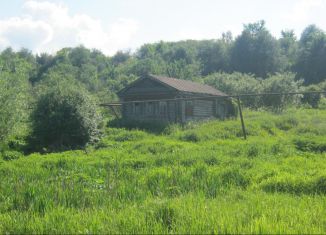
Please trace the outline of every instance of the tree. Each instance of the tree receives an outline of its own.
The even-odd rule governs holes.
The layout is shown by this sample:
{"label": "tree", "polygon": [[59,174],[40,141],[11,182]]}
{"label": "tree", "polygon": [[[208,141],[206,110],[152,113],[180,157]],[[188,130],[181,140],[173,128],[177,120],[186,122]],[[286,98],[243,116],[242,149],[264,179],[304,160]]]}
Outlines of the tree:
{"label": "tree", "polygon": [[323,34],[323,31],[315,25],[314,24],[310,24],[312,25],[307,26],[303,31],[300,38],[300,44],[303,45],[307,44],[312,41],[315,35],[319,34]]}
{"label": "tree", "polygon": [[[246,74],[242,74],[238,72],[235,72],[231,74],[225,73],[215,73],[208,76],[204,78],[204,82],[209,85],[213,86],[229,95],[246,94],[256,94],[262,92],[262,87],[261,80],[255,78],[254,76]],[[258,108],[260,104],[259,97],[254,96],[242,97],[243,106],[244,105],[247,107],[254,108]]]}
{"label": "tree", "polygon": [[78,46],[80,47],[76,47],[69,50],[68,57],[72,65],[80,68],[82,65],[90,62],[90,58],[91,54],[90,50],[86,48],[83,46]]}
{"label": "tree", "polygon": [[19,58],[17,58],[15,54],[12,54],[12,57],[4,59],[0,57],[0,125],[0,143],[8,140],[12,136],[20,131],[22,126],[24,125],[28,115],[29,88],[28,77],[30,70],[31,70],[30,65],[23,60]]}
{"label": "tree", "polygon": [[[319,93],[313,93],[309,94],[304,94],[301,100],[303,103],[308,104],[313,108],[317,108],[321,99],[322,95]],[[305,87],[304,91],[307,92],[319,92],[323,90],[318,86],[316,85],[311,85],[307,87]]]}
{"label": "tree", "polygon": [[303,32],[300,39],[300,46],[299,55],[295,66],[295,70],[297,73],[297,79],[303,78],[306,85],[307,84],[314,84],[325,81],[326,77],[326,68],[325,64],[326,58],[326,34],[321,30],[314,25],[309,25]]}
{"label": "tree", "polygon": [[93,98],[89,95],[87,91],[80,86],[72,85],[71,81],[67,80],[61,82],[55,86],[49,88],[42,92],[37,100],[35,108],[31,115],[32,129],[30,144],[32,150],[45,151],[55,151],[65,149],[74,149],[83,147],[88,143],[96,142],[100,134],[100,116],[97,110],[96,104]]}
{"label": "tree", "polygon": [[[277,74],[266,79],[263,83],[263,88],[262,93],[279,93],[298,92],[301,85],[303,81],[295,81],[295,74],[289,73],[284,74]],[[295,104],[299,102],[299,96],[295,95],[265,95],[261,97],[261,101],[263,106],[271,109],[274,111],[280,111],[288,105]]]}
{"label": "tree", "polygon": [[297,60],[298,46],[297,40],[295,34],[293,30],[288,30],[284,31],[281,31],[281,38],[279,39],[279,43],[281,51],[282,61],[283,66],[282,70],[288,71],[291,70]]}
{"label": "tree", "polygon": [[229,51],[228,44],[221,40],[219,41],[207,41],[199,48],[198,57],[201,63],[202,67],[202,75],[206,76],[207,75],[215,72],[222,71],[228,71],[229,69]]}
{"label": "tree", "polygon": [[251,24],[244,25],[244,29],[239,37],[236,38],[231,54],[231,61],[233,70],[238,71],[244,73],[251,73],[257,76],[265,78],[269,74],[274,74],[280,70],[280,60],[279,62],[280,55],[279,48],[276,40],[269,32],[266,28],[264,20],[259,22]]}
{"label": "tree", "polygon": [[233,41],[233,36],[231,31],[227,31],[227,32],[222,33],[222,41],[227,44],[231,44]]}
{"label": "tree", "polygon": [[128,60],[131,56],[129,51],[123,52],[125,51],[118,51],[112,58],[112,62],[115,66],[116,65],[123,63]]}
{"label": "tree", "polygon": [[36,67],[36,71],[34,75],[29,77],[30,82],[33,84],[34,84],[41,80],[44,73],[46,73],[55,63],[55,61],[52,56],[46,53],[42,53],[40,54],[35,56]]}

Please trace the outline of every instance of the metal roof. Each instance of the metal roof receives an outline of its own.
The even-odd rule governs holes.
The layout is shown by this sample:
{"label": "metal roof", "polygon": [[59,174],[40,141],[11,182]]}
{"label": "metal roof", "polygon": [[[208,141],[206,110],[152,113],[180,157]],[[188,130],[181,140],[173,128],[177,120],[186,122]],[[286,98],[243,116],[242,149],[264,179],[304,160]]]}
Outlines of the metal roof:
{"label": "metal roof", "polygon": [[226,96],[226,94],[208,85],[202,84],[196,82],[185,80],[167,77],[154,75],[149,75],[148,77],[154,80],[156,80],[173,88],[180,91],[187,92],[205,94],[219,96]]}

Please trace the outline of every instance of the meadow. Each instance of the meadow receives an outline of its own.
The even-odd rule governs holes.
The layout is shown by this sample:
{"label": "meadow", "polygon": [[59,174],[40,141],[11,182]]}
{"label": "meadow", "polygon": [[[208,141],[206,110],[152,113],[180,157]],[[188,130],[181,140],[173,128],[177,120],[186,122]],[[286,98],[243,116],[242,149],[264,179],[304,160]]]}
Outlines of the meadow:
{"label": "meadow", "polygon": [[172,125],[157,133],[142,130],[107,127],[101,141],[85,150],[68,151],[41,155],[36,153],[25,156],[13,151],[6,152],[0,160],[0,233],[49,233],[53,234],[72,233],[251,233],[313,233],[317,234],[326,233],[326,109],[289,109],[279,114],[263,111],[244,111],[248,139],[244,141],[239,119],[209,121],[197,123],[189,123],[185,126]]}

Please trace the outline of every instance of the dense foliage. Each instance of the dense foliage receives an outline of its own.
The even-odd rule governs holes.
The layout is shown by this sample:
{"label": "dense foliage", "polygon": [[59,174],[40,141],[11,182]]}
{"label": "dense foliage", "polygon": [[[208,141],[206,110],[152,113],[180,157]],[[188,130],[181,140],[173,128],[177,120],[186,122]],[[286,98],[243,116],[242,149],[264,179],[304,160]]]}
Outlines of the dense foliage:
{"label": "dense foliage", "polygon": [[99,138],[100,132],[99,128],[100,124],[100,117],[97,111],[96,104],[87,92],[80,87],[72,87],[66,82],[63,83],[45,91],[38,97],[35,109],[34,109],[31,117],[32,123],[32,130],[30,144],[31,150],[44,151],[49,151],[80,148],[89,143],[93,143]]}
{"label": "dense foliage", "polygon": [[[82,46],[71,48],[64,48],[52,55],[44,53],[36,55],[25,49],[15,52],[9,48],[0,53],[0,100],[1,104],[0,109],[0,143],[16,141],[16,135],[27,136],[33,132],[31,123],[36,116],[30,116],[30,112],[35,113],[36,103],[43,102],[37,99],[46,99],[46,95],[40,96],[51,87],[54,93],[62,79],[70,81],[64,85],[73,90],[85,90],[100,103],[116,100],[116,92],[132,81],[143,75],[149,73],[191,80],[212,85],[229,94],[313,90],[317,87],[321,90],[325,89],[326,70],[324,64],[326,60],[326,33],[313,24],[307,27],[298,40],[291,30],[281,32],[281,37],[277,39],[273,37],[266,27],[264,20],[259,22],[246,24],[241,34],[234,39],[230,32],[224,33],[220,39],[196,41],[192,40],[173,42],[160,42],[142,45],[136,52],[120,51],[110,57],[95,49],[88,49]],[[314,107],[318,107],[320,96],[288,97],[278,97],[247,97],[242,100],[244,105],[251,108],[270,108],[278,111],[289,105],[296,105],[300,101]]]}
{"label": "dense foliage", "polygon": [[[290,73],[276,74],[264,79],[258,79],[251,75],[238,73],[237,72],[231,74],[221,73],[217,73],[204,77],[204,82],[221,90],[228,94],[243,94],[272,93],[276,93],[299,92],[302,84],[302,80],[296,80],[294,74]],[[243,105],[255,109],[264,107],[273,109],[274,110],[280,110],[289,105],[293,105],[299,103],[301,99],[297,96],[289,95],[267,95],[265,96],[256,96],[242,97]],[[303,102],[311,104],[312,101],[308,102],[306,97]],[[313,107],[318,107],[318,99],[313,103],[317,104]],[[305,88],[305,91],[313,91],[312,89]],[[314,90],[317,91],[321,90]]]}
{"label": "dense foliage", "polygon": [[10,50],[5,50],[7,51],[2,52],[0,59],[0,147],[2,142],[7,140],[14,135],[22,132],[24,128],[24,121],[28,115],[29,111],[28,108],[30,97],[30,85],[28,81],[28,76],[31,71],[31,67],[29,63]]}
{"label": "dense foliage", "polygon": [[231,62],[233,70],[245,73],[251,73],[257,76],[265,78],[269,74],[273,74],[277,72],[281,71],[280,56],[280,49],[277,41],[268,31],[265,27],[264,21],[260,21],[260,22],[252,24],[245,25],[242,34],[238,37],[236,39],[232,48],[231,57]]}

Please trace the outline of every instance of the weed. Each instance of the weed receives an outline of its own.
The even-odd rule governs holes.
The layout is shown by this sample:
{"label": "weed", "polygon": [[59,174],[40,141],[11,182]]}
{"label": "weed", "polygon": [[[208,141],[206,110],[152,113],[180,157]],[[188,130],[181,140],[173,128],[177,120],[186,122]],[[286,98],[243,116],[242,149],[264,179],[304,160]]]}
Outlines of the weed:
{"label": "weed", "polygon": [[140,234],[193,233],[197,234],[218,233],[289,233],[324,234],[326,221],[325,213],[326,179],[324,171],[326,167],[325,152],[326,114],[325,110],[302,109],[286,111],[280,114],[274,114],[263,111],[251,111],[244,109],[243,112],[248,132],[248,140],[243,140],[240,120],[214,120],[188,124],[183,127],[176,125],[169,126],[162,132],[149,132],[136,129],[108,128],[101,141],[88,151],[69,151],[44,155],[32,154],[27,156],[14,152],[4,152],[8,157],[0,157],[0,233],[46,233],[64,234],[85,233],[135,233]]}
{"label": "weed", "polygon": [[289,116],[291,117],[283,117],[277,120],[275,124],[277,125],[275,126],[281,130],[287,131],[297,126],[298,126],[299,122],[297,118],[293,116]]}
{"label": "weed", "polygon": [[317,152],[323,153],[321,152],[326,152],[326,142],[324,138],[325,137],[319,138],[303,137],[295,138],[293,142],[298,150],[306,152]]}

